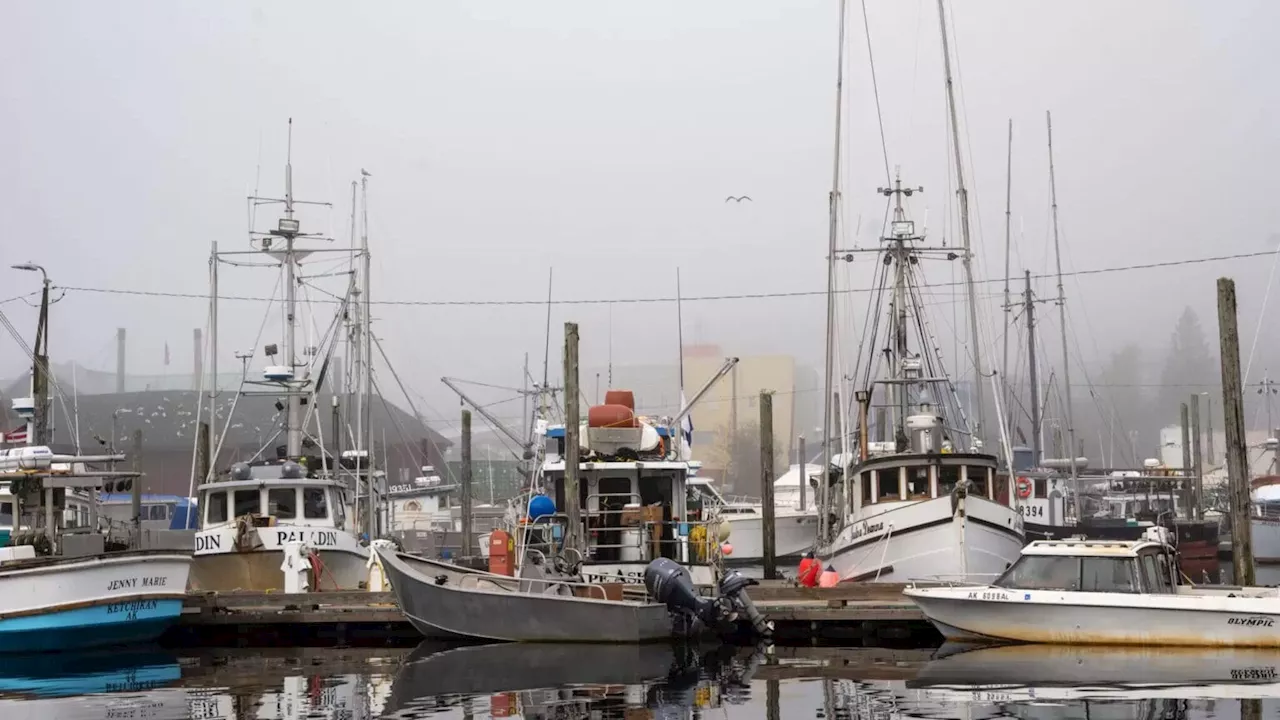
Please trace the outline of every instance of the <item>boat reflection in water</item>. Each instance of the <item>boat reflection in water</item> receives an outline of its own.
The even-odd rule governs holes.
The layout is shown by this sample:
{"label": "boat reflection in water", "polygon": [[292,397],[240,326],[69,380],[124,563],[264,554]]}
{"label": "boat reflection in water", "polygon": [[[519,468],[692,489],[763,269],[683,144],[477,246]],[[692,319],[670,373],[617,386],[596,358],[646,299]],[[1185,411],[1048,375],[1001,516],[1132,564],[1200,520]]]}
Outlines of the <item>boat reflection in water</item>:
{"label": "boat reflection in water", "polygon": [[189,717],[185,691],[171,687],[183,677],[178,660],[172,653],[156,649],[117,649],[87,653],[52,653],[6,656],[0,667],[0,718],[7,720],[78,720],[82,718],[146,718],[150,720],[177,720]]}
{"label": "boat reflection in water", "polygon": [[660,644],[629,645],[501,644],[450,647],[428,642],[420,646],[400,667],[384,710],[387,716],[422,717],[454,706],[475,712],[483,702],[490,717],[557,718],[632,716],[638,709],[651,711],[638,717],[691,718],[693,712],[744,700],[757,653],[741,649]]}

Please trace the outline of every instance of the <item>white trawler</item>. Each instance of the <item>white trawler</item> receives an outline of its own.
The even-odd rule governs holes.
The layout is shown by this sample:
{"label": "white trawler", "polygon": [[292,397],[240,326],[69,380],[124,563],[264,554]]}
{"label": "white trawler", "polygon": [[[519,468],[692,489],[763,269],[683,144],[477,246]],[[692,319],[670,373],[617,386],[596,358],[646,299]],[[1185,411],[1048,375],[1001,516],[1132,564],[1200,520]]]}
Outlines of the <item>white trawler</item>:
{"label": "white trawler", "polygon": [[[894,188],[881,191],[896,200],[890,237],[883,238],[883,297],[890,298],[884,343],[875,335],[865,347],[874,348],[873,357],[864,358],[866,378],[880,358],[888,367],[888,377],[871,383],[856,393],[860,409],[858,458],[836,457],[832,465],[848,470],[831,485],[832,510],[839,524],[817,553],[825,565],[831,565],[843,581],[901,581],[920,577],[963,574],[999,574],[1018,558],[1023,542],[1022,518],[1010,502],[1010,488],[996,481],[997,457],[981,451],[930,338],[926,317],[919,303],[919,264],[928,259],[955,259],[953,249],[926,247],[906,216],[901,199],[914,193],[897,182]],[[886,410],[884,425],[869,428],[869,409],[873,404]],[[914,352],[907,342],[910,334],[917,335],[920,349]],[[954,446],[963,438],[971,449],[961,451]],[[876,402],[877,386],[887,398]]]}
{"label": "white trawler", "polygon": [[[209,443],[210,471],[198,488],[201,523],[195,538],[195,556],[191,580],[192,589],[204,591],[266,591],[287,588],[285,567],[305,579],[306,590],[346,590],[362,588],[367,578],[367,536],[377,537],[380,514],[376,508],[378,473],[371,471],[369,427],[371,337],[368,331],[368,265],[367,228],[362,248],[348,250],[299,246],[299,241],[323,239],[301,231],[292,191],[291,163],[286,163],[286,193],[283,200],[254,199],[255,204],[283,203],[284,216],[273,231],[249,233],[254,250],[212,254],[212,360],[217,358],[217,264],[233,260],[225,255],[248,255],[277,264],[281,269],[284,298],[283,348],[270,344],[263,349],[270,361],[258,381],[247,379],[250,356],[245,358],[247,372],[235,399],[257,395],[275,398],[281,425],[253,459],[233,464],[226,477],[218,477],[219,436],[224,437],[235,417],[226,417],[226,429],[212,422]],[[363,287],[358,287],[354,272],[327,334],[319,343],[328,347],[301,347],[296,336],[297,297],[305,258],[324,252],[350,253],[362,260]],[[360,347],[361,387],[355,395],[357,428],[351,433],[358,448],[340,453],[327,450],[317,399],[325,377],[345,317],[354,345]],[[285,439],[270,459],[259,458],[280,434]],[[328,439],[331,448],[339,443],[336,401],[334,431]],[[355,187],[353,182],[353,241]]]}

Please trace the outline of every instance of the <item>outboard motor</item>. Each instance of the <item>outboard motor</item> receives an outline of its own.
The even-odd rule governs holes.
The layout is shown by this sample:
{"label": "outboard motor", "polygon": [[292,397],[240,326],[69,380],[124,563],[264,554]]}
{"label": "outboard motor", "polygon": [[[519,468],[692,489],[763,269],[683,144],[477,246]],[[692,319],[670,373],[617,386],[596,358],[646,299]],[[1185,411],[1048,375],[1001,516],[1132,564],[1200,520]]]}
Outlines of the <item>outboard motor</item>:
{"label": "outboard motor", "polygon": [[731,620],[743,615],[750,623],[753,629],[759,636],[768,637],[772,635],[772,626],[767,620],[754,606],[746,591],[748,587],[759,584],[757,580],[745,576],[735,570],[727,573],[719,582],[720,602],[725,605]]}
{"label": "outboard motor", "polygon": [[694,616],[711,627],[719,618],[719,612],[714,601],[700,597],[695,590],[691,577],[686,569],[673,560],[664,557],[653,560],[646,568],[644,576],[644,584],[648,593],[658,601],[666,605],[671,612]]}
{"label": "outboard motor", "polygon": [[746,592],[746,588],[759,583],[735,571],[731,571],[723,577],[719,585],[719,598],[712,600],[700,597],[695,590],[691,577],[685,568],[669,558],[658,558],[651,562],[645,569],[644,583],[648,593],[658,601],[666,605],[671,612],[700,620],[708,627],[721,629],[729,633],[739,619],[745,617],[758,635],[767,637],[772,635],[772,627],[765,617],[758,612]]}

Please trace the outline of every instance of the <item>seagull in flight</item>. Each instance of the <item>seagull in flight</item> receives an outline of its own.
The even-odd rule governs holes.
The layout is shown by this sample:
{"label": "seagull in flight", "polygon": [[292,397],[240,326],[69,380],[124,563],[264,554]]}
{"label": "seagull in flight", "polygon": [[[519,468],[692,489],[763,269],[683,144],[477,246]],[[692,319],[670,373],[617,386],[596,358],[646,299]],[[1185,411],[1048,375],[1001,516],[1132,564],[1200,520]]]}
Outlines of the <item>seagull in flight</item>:
{"label": "seagull in flight", "polygon": [[742,195],[744,196],[730,196],[726,197],[724,202],[726,203],[732,200],[739,203],[744,200],[749,201],[753,200],[748,196]]}

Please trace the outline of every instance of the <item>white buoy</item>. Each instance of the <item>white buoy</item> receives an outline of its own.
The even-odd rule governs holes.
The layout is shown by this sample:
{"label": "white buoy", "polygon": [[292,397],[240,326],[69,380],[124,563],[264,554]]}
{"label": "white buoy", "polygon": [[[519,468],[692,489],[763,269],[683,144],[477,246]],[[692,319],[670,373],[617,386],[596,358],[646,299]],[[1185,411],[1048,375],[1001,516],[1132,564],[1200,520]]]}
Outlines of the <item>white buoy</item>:
{"label": "white buoy", "polygon": [[284,588],[286,593],[304,593],[309,591],[310,567],[309,557],[312,551],[306,543],[300,542],[286,542],[281,547],[284,558],[281,569],[284,574]]}
{"label": "white buoy", "polygon": [[368,578],[367,587],[370,592],[385,592],[391,589],[377,549],[394,549],[394,544],[391,540],[377,539],[372,541],[370,555],[367,565],[368,571]]}

